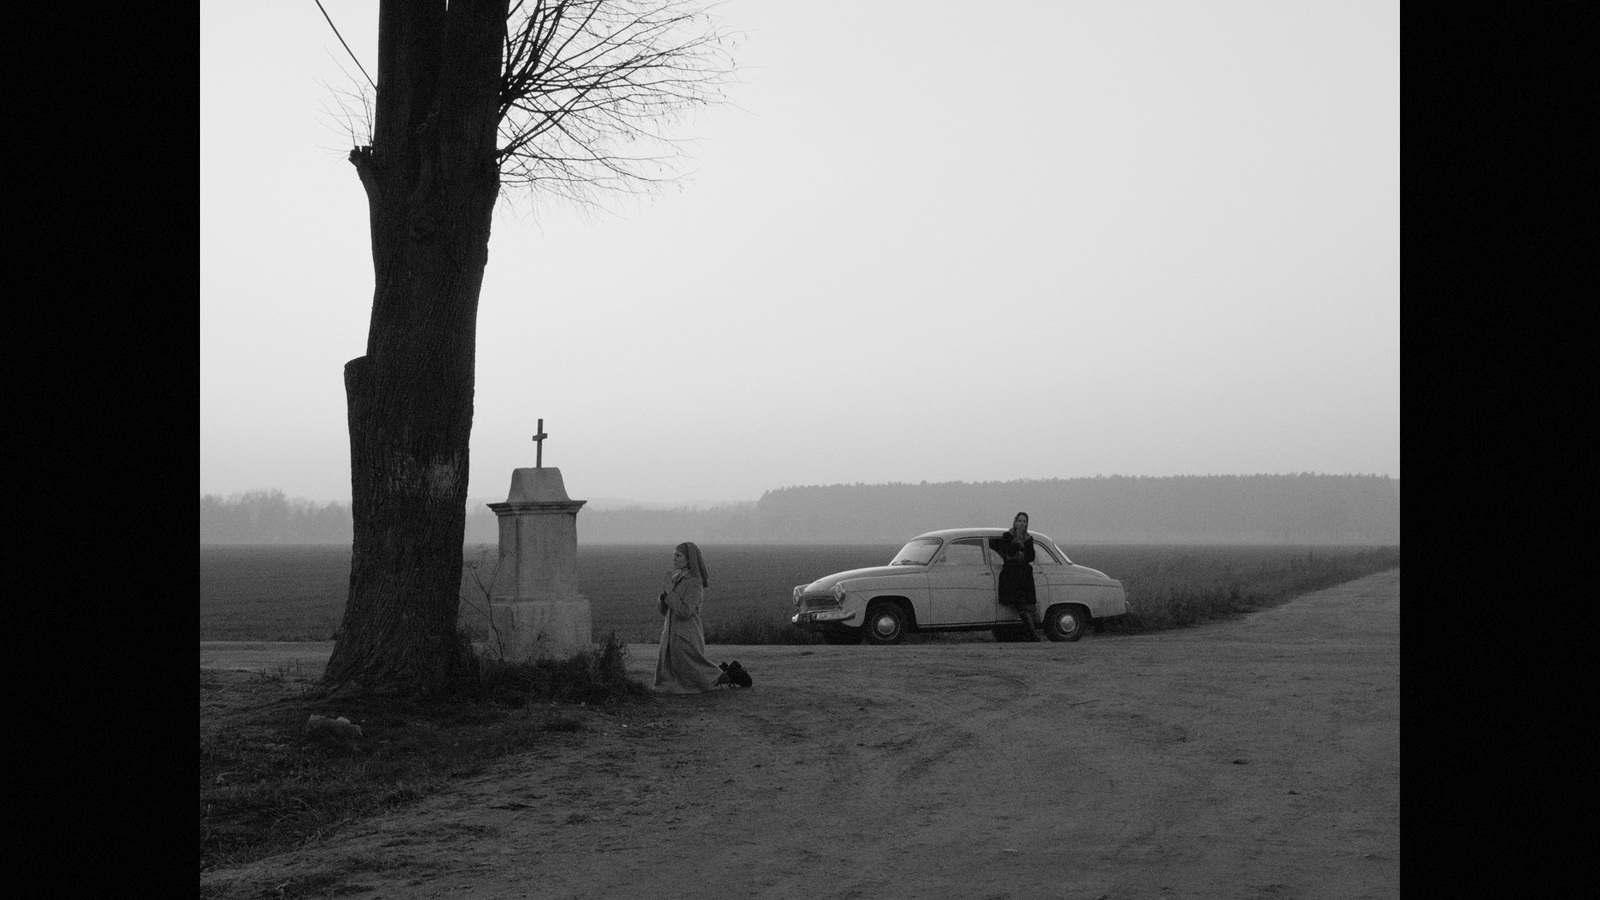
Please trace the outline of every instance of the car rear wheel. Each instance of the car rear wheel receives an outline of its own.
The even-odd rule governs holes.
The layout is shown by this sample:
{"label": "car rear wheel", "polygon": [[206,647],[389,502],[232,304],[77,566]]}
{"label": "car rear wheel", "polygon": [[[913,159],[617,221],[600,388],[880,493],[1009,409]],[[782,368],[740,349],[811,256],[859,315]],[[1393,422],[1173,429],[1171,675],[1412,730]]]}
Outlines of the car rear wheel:
{"label": "car rear wheel", "polygon": [[1053,641],[1076,642],[1082,637],[1090,620],[1087,610],[1080,606],[1072,605],[1061,605],[1050,608],[1042,624],[1047,637]]}
{"label": "car rear wheel", "polygon": [[831,645],[857,645],[862,641],[862,628],[845,628],[841,627],[828,629],[821,632],[825,643]]}
{"label": "car rear wheel", "polygon": [[898,605],[888,602],[877,602],[868,607],[864,629],[867,642],[876,645],[896,644],[903,641],[906,631],[906,618],[904,612]]}

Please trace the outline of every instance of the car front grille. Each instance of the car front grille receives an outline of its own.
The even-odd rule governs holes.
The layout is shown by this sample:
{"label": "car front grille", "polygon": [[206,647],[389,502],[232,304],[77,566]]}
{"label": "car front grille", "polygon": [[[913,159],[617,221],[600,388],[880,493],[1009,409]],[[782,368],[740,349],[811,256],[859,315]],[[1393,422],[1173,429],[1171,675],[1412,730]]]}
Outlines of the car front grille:
{"label": "car front grille", "polygon": [[840,610],[841,605],[837,599],[830,595],[802,596],[800,612],[819,612]]}

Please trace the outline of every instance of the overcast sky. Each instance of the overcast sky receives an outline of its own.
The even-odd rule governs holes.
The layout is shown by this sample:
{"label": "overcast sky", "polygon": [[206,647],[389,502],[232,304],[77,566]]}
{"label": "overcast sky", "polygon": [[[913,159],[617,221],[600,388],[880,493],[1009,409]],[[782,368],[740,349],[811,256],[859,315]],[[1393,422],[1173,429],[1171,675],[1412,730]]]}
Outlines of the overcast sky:
{"label": "overcast sky", "polygon": [[[766,490],[795,485],[1138,475],[1296,473],[1399,475],[1399,3],[1373,0],[1121,0],[955,3],[903,0],[725,0],[719,21],[742,36],[730,101],[673,132],[695,140],[682,182],[653,198],[613,200],[600,216],[533,199],[497,211],[479,315],[470,496],[503,499],[514,467],[533,466],[535,423],[545,419],[544,465],[560,467],[571,497],[699,504],[757,499]],[[350,499],[343,364],[364,352],[373,281],[365,201],[335,96],[363,78],[313,2],[201,4],[201,494],[273,488],[318,501]],[[322,0],[362,66],[376,76],[376,0]]]}

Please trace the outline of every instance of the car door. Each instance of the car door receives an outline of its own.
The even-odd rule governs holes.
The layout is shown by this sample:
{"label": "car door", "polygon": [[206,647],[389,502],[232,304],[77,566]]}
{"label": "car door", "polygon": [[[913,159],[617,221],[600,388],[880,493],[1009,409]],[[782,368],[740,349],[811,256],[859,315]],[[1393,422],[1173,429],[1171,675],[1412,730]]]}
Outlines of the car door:
{"label": "car door", "polygon": [[1064,578],[1064,573],[1067,568],[1062,560],[1057,558],[1045,541],[1035,540],[1035,558],[1032,566],[1038,603],[1041,613],[1055,602],[1061,602],[1067,599],[1067,588]]}
{"label": "car door", "polygon": [[933,561],[928,570],[932,620],[926,624],[938,626],[978,624],[988,624],[995,621],[997,602],[997,569],[991,564],[992,554],[987,553],[981,536],[950,541]]}

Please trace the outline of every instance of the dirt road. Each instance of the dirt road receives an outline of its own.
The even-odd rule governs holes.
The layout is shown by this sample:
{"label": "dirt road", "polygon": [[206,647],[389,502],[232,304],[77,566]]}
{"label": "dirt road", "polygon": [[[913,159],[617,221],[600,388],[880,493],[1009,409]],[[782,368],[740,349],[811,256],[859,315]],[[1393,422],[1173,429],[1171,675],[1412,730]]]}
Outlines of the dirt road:
{"label": "dirt road", "polygon": [[[549,743],[410,809],[363,823],[324,846],[205,876],[201,883],[255,897],[264,883],[322,872],[347,874],[340,896],[531,898],[1216,898],[1397,898],[1399,894],[1399,571],[1393,569],[1236,621],[1140,638],[1091,635],[1076,644],[929,643],[891,647],[712,647],[712,658],[738,658],[756,678],[755,688],[661,700],[651,715],[593,716],[588,733],[551,735]],[[202,645],[202,663],[222,668],[242,664],[218,645]],[[631,667],[647,678],[656,648],[630,646]]]}

